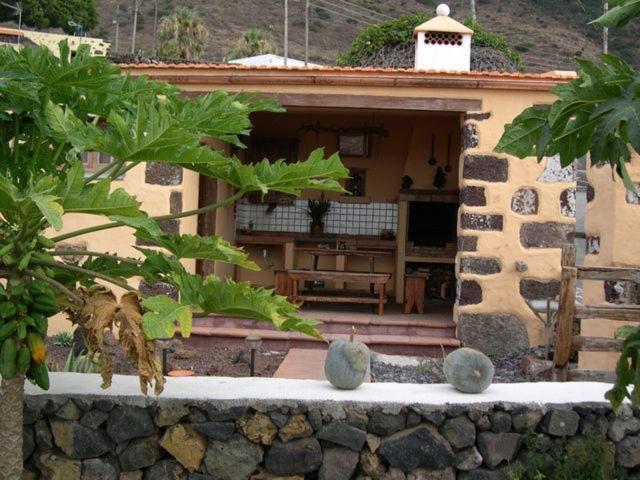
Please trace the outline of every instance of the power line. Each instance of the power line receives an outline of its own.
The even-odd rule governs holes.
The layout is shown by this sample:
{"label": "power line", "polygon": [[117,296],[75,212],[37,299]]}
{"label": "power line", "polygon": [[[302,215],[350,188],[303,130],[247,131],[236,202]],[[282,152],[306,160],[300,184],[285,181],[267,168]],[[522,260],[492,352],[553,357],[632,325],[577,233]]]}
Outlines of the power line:
{"label": "power line", "polygon": [[[368,20],[378,23],[384,21],[384,18],[380,18],[372,17],[371,14],[362,12],[354,11],[342,5],[334,3],[330,0],[318,0],[330,5],[335,8],[339,9],[341,11],[348,12],[348,14],[357,18],[364,17]],[[325,9],[329,10],[326,6],[320,6]],[[334,13],[340,13],[339,11]]]}
{"label": "power line", "polygon": [[[332,13],[337,15],[340,16],[362,23],[366,25],[372,25],[376,23],[372,22],[371,22],[364,20],[333,10],[329,8],[324,5],[315,5],[319,6],[325,10]],[[314,0],[317,1],[327,1],[325,0]]]}
{"label": "power line", "polygon": [[370,8],[359,5],[354,3],[347,0],[334,0],[343,3],[352,7],[352,8],[364,10],[365,12],[369,13],[389,19],[394,19],[394,17],[384,14]]}

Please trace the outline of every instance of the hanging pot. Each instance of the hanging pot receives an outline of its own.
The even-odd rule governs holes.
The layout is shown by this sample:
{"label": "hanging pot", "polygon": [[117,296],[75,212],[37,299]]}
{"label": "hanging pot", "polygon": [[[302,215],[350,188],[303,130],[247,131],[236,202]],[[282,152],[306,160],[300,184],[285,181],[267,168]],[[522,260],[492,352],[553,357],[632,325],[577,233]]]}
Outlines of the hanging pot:
{"label": "hanging pot", "polygon": [[447,163],[445,167],[445,172],[449,173],[450,172],[452,171],[451,160],[451,134],[448,135],[447,154]]}
{"label": "hanging pot", "polygon": [[431,151],[431,155],[428,161],[428,164],[434,166],[432,165],[436,165],[437,161],[436,157],[435,156],[435,134],[432,134]]}

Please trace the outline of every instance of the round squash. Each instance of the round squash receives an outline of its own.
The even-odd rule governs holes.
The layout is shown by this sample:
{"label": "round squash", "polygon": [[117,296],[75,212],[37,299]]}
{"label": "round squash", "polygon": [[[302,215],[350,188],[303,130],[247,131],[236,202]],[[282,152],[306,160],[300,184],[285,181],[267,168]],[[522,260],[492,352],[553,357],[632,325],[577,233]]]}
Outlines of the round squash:
{"label": "round squash", "polygon": [[443,368],[446,380],[451,385],[457,390],[464,393],[481,393],[489,387],[492,381],[494,374],[494,367],[490,359],[481,352],[470,348],[460,348],[450,353],[445,359]]}
{"label": "round squash", "polygon": [[370,352],[367,346],[360,342],[354,340],[355,327],[349,338],[337,340],[331,343],[328,350],[325,365],[325,374],[330,383],[335,387],[340,389],[351,390],[358,388],[363,382],[370,369]]}

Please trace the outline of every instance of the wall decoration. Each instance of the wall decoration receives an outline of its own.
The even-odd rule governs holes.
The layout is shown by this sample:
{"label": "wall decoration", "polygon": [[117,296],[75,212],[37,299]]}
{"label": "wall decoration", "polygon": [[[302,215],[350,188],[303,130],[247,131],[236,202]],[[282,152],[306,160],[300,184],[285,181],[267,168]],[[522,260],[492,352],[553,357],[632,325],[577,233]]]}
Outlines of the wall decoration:
{"label": "wall decoration", "polygon": [[338,150],[340,155],[344,157],[369,157],[369,135],[362,133],[353,133],[355,134],[340,133],[338,137]]}

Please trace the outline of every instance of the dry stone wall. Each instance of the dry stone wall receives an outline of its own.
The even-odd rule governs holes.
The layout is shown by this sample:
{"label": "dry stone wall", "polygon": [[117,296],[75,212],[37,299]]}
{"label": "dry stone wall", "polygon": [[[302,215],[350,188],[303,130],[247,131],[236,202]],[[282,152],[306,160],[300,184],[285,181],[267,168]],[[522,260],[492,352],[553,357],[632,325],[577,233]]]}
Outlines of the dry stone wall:
{"label": "dry stone wall", "polygon": [[327,480],[509,480],[509,469],[520,463],[526,466],[534,444],[537,456],[545,459],[542,468],[553,472],[554,460],[584,453],[584,443],[596,439],[602,447],[602,461],[609,478],[640,479],[640,419],[637,412],[625,407],[615,415],[608,404],[550,405],[493,403],[437,406],[415,405],[392,409],[353,402],[339,403],[275,402],[271,405],[248,401],[241,405],[223,407],[215,402],[183,400],[157,401],[131,397],[127,400],[93,396],[57,397],[27,397],[24,420],[24,456],[27,472],[24,478],[107,480],[265,480],[269,479],[294,480],[310,479]]}

